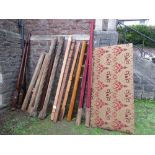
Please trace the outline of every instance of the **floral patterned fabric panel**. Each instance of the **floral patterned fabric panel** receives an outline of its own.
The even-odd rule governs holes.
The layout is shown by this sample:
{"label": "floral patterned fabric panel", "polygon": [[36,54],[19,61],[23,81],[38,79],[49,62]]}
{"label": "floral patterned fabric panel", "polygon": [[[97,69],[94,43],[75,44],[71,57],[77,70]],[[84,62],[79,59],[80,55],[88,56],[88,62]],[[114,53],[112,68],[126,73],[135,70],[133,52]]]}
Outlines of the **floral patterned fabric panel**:
{"label": "floral patterned fabric panel", "polygon": [[134,133],[134,102],[133,79],[133,49],[132,44],[124,44],[122,45],[118,45],[96,48],[93,52],[93,69],[92,88],[91,111],[91,126],[94,127],[104,128],[105,129],[121,131],[129,133]]}

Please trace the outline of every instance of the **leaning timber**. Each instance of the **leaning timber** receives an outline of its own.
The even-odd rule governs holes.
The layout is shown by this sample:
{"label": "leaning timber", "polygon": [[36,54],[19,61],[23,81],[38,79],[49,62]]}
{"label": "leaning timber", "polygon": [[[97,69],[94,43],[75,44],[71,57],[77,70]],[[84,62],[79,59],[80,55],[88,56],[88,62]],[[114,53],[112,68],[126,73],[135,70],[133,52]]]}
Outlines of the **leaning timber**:
{"label": "leaning timber", "polygon": [[88,69],[89,57],[89,47],[88,49],[85,63],[83,76],[82,81],[81,89],[80,94],[80,98],[79,102],[77,115],[76,124],[79,126],[81,123],[82,111],[84,96],[85,91],[87,76]]}
{"label": "leaning timber", "polygon": [[34,105],[30,112],[30,116],[35,116],[37,115],[37,111],[41,97],[43,90],[44,85],[46,81],[45,82],[48,71],[49,66],[51,58],[54,56],[54,52],[56,44],[56,39],[53,39],[51,42],[50,50],[49,51],[47,60],[45,66],[42,77],[41,76],[40,86],[39,84],[38,92],[35,99]]}
{"label": "leaning timber", "polygon": [[73,89],[72,94],[71,100],[70,103],[69,110],[67,116],[67,120],[70,121],[71,121],[72,117],[72,115],[74,107],[76,97],[79,81],[82,68],[83,60],[84,60],[84,56],[86,49],[86,41],[83,41],[82,43],[82,47],[80,56],[77,70],[75,80]]}
{"label": "leaning timber", "polygon": [[59,37],[61,38],[58,38],[58,47],[56,51],[56,54],[52,70],[50,77],[50,78],[47,90],[46,95],[43,106],[42,110],[39,112],[39,114],[38,118],[43,119],[46,117],[48,104],[49,102],[51,91],[53,87],[54,80],[56,73],[57,68],[60,56],[60,53],[61,55],[64,40],[63,37]]}
{"label": "leaning timber", "polygon": [[86,127],[89,127],[90,125],[90,114],[91,98],[91,94],[92,78],[92,59],[93,45],[94,29],[95,20],[92,20],[90,27],[90,34],[89,49],[89,60],[88,75],[88,83],[87,92],[86,107],[86,119],[85,123]]}
{"label": "leaning timber", "polygon": [[[29,52],[30,41],[31,33],[29,33],[29,34],[26,41],[23,51],[22,60],[20,67],[18,76],[16,85],[16,89],[14,93],[13,94],[13,99],[11,105],[11,110],[15,110],[21,103],[19,103],[19,97],[21,101],[21,97],[23,97],[23,93],[25,92],[22,92],[22,88],[25,76],[25,70],[27,62],[27,60]],[[21,91],[22,93],[22,94],[20,93]]]}
{"label": "leaning timber", "polygon": [[71,45],[70,51],[68,57],[66,65],[64,74],[62,83],[59,95],[57,106],[53,121],[56,122],[58,118],[60,107],[62,102],[62,98],[64,93],[65,87],[65,85],[67,81],[67,77],[69,70],[70,65],[72,56],[73,54],[75,43],[75,41],[73,41]]}
{"label": "leaning timber", "polygon": [[41,67],[44,59],[45,53],[43,53],[41,54],[36,67],[34,72],[33,76],[29,85],[29,88],[28,89],[23,103],[22,106],[21,110],[23,111],[27,111],[26,110],[28,106],[29,102],[32,92],[33,89],[37,80]]}
{"label": "leaning timber", "polygon": [[32,95],[29,106],[28,105],[28,109],[27,112],[30,113],[32,108],[33,108],[36,96],[37,96],[38,90],[42,76],[43,76],[43,72],[45,68],[47,60],[49,56],[46,52],[45,57],[43,63],[41,67],[41,69],[39,73],[39,77],[38,75],[37,81],[34,88],[33,87]]}
{"label": "leaning timber", "polygon": [[68,41],[66,49],[64,58],[62,66],[59,80],[57,88],[55,97],[52,111],[51,116],[51,120],[55,119],[54,118],[55,113],[57,106],[58,99],[60,91],[60,90],[62,83],[64,73],[67,60],[70,48],[71,44],[71,35],[68,39]]}
{"label": "leaning timber", "polygon": [[78,55],[80,48],[80,42],[78,42],[77,45],[73,61],[72,66],[70,73],[69,78],[66,89],[63,101],[62,106],[60,110],[60,112],[59,119],[62,120],[64,116],[66,104],[67,104],[67,101],[70,89],[73,77],[73,75],[75,68],[77,60]]}

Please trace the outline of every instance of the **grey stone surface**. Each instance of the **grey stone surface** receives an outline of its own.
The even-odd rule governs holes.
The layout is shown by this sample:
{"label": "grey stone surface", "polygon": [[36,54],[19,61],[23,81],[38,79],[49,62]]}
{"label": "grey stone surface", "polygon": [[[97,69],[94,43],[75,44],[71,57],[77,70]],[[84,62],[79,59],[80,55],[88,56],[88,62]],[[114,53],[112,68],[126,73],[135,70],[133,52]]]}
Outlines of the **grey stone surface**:
{"label": "grey stone surface", "polygon": [[108,46],[112,45],[116,45],[118,41],[118,33],[115,31],[95,31],[94,34],[94,47]]}
{"label": "grey stone surface", "polygon": [[17,76],[19,69],[19,68],[21,61],[22,52],[20,44],[20,35],[17,33],[3,29],[0,29],[0,77],[0,92],[1,100],[0,98],[1,106],[2,107],[10,104],[12,94],[15,89],[16,79],[17,81]]}
{"label": "grey stone surface", "polygon": [[[155,64],[150,61],[140,57],[140,55],[138,49],[134,48],[134,92],[136,98],[149,99],[155,99],[155,80],[154,82],[155,74]],[[147,50],[146,48],[145,50]]]}

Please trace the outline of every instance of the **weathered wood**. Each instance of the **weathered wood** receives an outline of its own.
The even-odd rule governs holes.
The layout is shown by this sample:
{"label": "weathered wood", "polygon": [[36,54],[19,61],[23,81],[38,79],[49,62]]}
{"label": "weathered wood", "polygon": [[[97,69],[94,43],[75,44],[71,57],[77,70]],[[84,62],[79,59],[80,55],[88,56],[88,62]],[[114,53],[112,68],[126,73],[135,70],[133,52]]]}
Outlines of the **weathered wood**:
{"label": "weathered wood", "polygon": [[46,95],[49,82],[51,73],[52,71],[54,61],[56,53],[56,51],[55,49],[51,56],[50,62],[48,66],[48,69],[47,74],[45,78],[45,82],[43,88],[41,97],[38,109],[39,112],[43,107],[43,106],[45,99]]}
{"label": "weathered wood", "polygon": [[68,40],[67,47],[66,49],[64,58],[62,66],[60,75],[58,84],[56,93],[55,97],[52,111],[51,116],[51,120],[55,119],[54,118],[54,115],[57,107],[58,97],[59,95],[62,82],[64,73],[67,60],[70,48],[71,44],[71,35]]}
{"label": "weathered wood", "polygon": [[76,120],[76,124],[79,126],[81,124],[82,112],[83,109],[82,108],[78,108],[78,114]]}
{"label": "weathered wood", "polygon": [[69,70],[70,65],[72,56],[73,54],[75,44],[74,40],[71,45],[70,51],[68,57],[66,65],[64,74],[62,83],[60,91],[58,100],[57,107],[54,117],[53,121],[56,122],[58,118],[60,107],[62,102],[62,98],[64,93],[65,87],[67,81],[67,77]]}
{"label": "weathered wood", "polygon": [[46,63],[49,56],[48,54],[45,54],[45,57],[40,71],[39,75],[37,79],[37,81],[34,88],[32,92],[32,96],[30,102],[30,104],[29,104],[27,112],[30,113],[32,108],[33,108],[35,100],[38,90],[40,83],[43,73],[45,66]]}
{"label": "weathered wood", "polygon": [[82,81],[81,89],[80,94],[80,98],[78,107],[77,118],[76,124],[79,125],[80,125],[81,121],[82,109],[84,97],[85,90],[87,77],[88,68],[89,58],[89,49],[88,47],[87,54],[85,64],[84,69]]}
{"label": "weathered wood", "polygon": [[90,30],[90,34],[89,49],[89,59],[88,74],[88,81],[87,92],[86,107],[86,117],[85,126],[88,127],[90,126],[90,114],[91,98],[91,94],[92,78],[92,59],[93,45],[94,29],[95,24],[95,20],[93,20],[91,21]]}
{"label": "weathered wood", "polygon": [[22,111],[26,111],[26,110],[28,106],[29,102],[32,92],[32,91],[34,87],[40,71],[42,65],[45,55],[45,53],[43,53],[41,54],[36,67],[34,72],[33,76],[29,85],[29,87],[26,94],[23,104],[21,109]]}
{"label": "weathered wood", "polygon": [[80,42],[78,42],[77,45],[74,57],[71,70],[70,72],[69,79],[67,84],[66,91],[64,97],[64,98],[60,112],[59,119],[62,120],[64,116],[65,110],[66,105],[69,93],[72,81],[73,77],[73,75],[75,68],[77,60],[78,55],[80,48]]}
{"label": "weathered wood", "polygon": [[22,99],[24,90],[23,89],[22,87],[24,86],[23,81],[24,81],[25,71],[26,66],[27,62],[27,60],[29,52],[30,41],[31,33],[29,33],[27,39],[23,50],[22,61],[20,67],[18,76],[16,84],[16,89],[14,93],[13,94],[13,99],[11,105],[11,110],[14,110],[19,107],[21,103],[19,103],[19,94],[20,96],[20,100]]}
{"label": "weathered wood", "polygon": [[37,114],[37,110],[39,105],[39,101],[40,101],[43,90],[44,85],[46,81],[46,77],[47,75],[50,62],[51,58],[52,57],[54,53],[53,53],[55,49],[56,41],[56,39],[53,39],[51,43],[50,49],[48,55],[47,59],[45,63],[45,67],[43,71],[43,74],[41,78],[40,84],[38,90],[38,92],[36,96],[33,108],[31,108],[30,115],[31,116],[36,116]]}
{"label": "weathered wood", "polygon": [[77,91],[80,77],[82,66],[84,58],[84,56],[86,48],[86,41],[83,41],[82,43],[82,47],[80,56],[77,70],[75,80],[73,89],[72,94],[71,100],[70,103],[69,110],[67,116],[67,120],[70,121],[71,121],[72,117],[73,110],[75,102]]}
{"label": "weathered wood", "polygon": [[60,53],[61,55],[64,40],[63,37],[59,37],[61,38],[58,38],[58,47],[56,51],[56,54],[52,70],[50,77],[50,78],[47,90],[46,96],[45,98],[43,107],[39,114],[38,118],[43,119],[46,117],[48,104],[49,102],[51,92],[53,85],[56,72],[60,56]]}

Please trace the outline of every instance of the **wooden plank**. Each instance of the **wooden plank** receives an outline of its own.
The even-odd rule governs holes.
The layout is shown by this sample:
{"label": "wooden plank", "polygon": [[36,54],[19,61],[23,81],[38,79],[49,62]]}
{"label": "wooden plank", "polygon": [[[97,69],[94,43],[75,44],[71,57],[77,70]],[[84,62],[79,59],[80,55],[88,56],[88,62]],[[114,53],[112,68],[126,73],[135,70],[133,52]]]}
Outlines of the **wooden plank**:
{"label": "wooden plank", "polygon": [[29,102],[32,92],[32,91],[34,87],[36,82],[39,75],[40,70],[45,56],[45,53],[43,53],[41,54],[35,69],[33,76],[29,85],[29,88],[28,89],[23,103],[22,106],[21,110],[23,111],[27,111],[26,110],[28,106]]}
{"label": "wooden plank", "polygon": [[50,49],[48,54],[47,54],[48,56],[46,60],[45,65],[43,72],[43,74],[41,78],[40,84],[38,90],[35,100],[33,108],[31,108],[30,115],[31,116],[36,116],[37,114],[37,110],[39,105],[39,101],[40,101],[43,90],[44,85],[46,81],[46,77],[47,75],[50,62],[51,58],[54,54],[53,51],[54,53],[56,43],[56,39],[53,39],[51,42],[51,44]]}
{"label": "wooden plank", "polygon": [[78,111],[77,115],[76,124],[79,126],[81,124],[82,110],[83,103],[85,90],[87,77],[88,68],[89,58],[89,49],[88,47],[86,59],[85,63],[83,76],[82,81],[81,89],[80,94],[80,98],[78,107]]}
{"label": "wooden plank", "polygon": [[83,41],[82,43],[82,47],[79,60],[78,66],[75,79],[73,90],[71,99],[69,109],[67,116],[67,120],[70,121],[71,121],[72,117],[73,110],[75,102],[77,91],[80,77],[82,66],[84,58],[84,56],[86,48],[86,41]]}
{"label": "wooden plank", "polygon": [[33,108],[35,100],[35,98],[37,94],[40,83],[42,77],[46,62],[49,56],[46,52],[45,56],[41,69],[39,75],[37,79],[37,81],[33,90],[32,96],[30,102],[30,104],[29,104],[27,112],[30,113],[32,108]]}
{"label": "wooden plank", "polygon": [[88,74],[88,83],[87,92],[86,107],[86,117],[85,126],[88,127],[90,126],[90,114],[91,98],[91,94],[92,78],[92,57],[93,45],[94,29],[95,24],[95,20],[93,20],[91,21],[90,30],[90,34],[89,49],[89,59]]}
{"label": "wooden plank", "polygon": [[72,81],[73,78],[73,74],[75,69],[76,64],[78,55],[80,48],[80,42],[78,42],[77,45],[75,53],[74,58],[72,65],[72,67],[70,73],[69,78],[66,89],[65,93],[64,98],[60,112],[59,119],[62,120],[64,116],[65,110],[66,105],[69,93]]}
{"label": "wooden plank", "polygon": [[62,99],[64,92],[67,79],[67,77],[69,70],[70,65],[72,56],[73,54],[75,43],[75,41],[73,41],[71,45],[70,51],[68,57],[66,65],[64,74],[62,83],[60,91],[58,100],[57,107],[54,117],[53,121],[56,122],[57,121],[60,108],[62,101]]}
{"label": "wooden plank", "polygon": [[52,70],[48,86],[46,95],[43,107],[39,114],[38,118],[43,119],[46,117],[48,104],[49,102],[51,91],[53,87],[54,80],[56,73],[57,68],[60,56],[60,53],[61,55],[64,40],[63,37],[59,37],[58,40],[58,47],[56,51],[56,54]]}
{"label": "wooden plank", "polygon": [[57,106],[58,98],[61,86],[63,78],[64,73],[67,60],[70,48],[71,44],[71,35],[68,40],[67,47],[66,49],[64,58],[62,66],[59,80],[56,93],[55,97],[52,111],[51,116],[51,120],[55,119],[54,118],[54,116]]}

